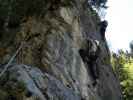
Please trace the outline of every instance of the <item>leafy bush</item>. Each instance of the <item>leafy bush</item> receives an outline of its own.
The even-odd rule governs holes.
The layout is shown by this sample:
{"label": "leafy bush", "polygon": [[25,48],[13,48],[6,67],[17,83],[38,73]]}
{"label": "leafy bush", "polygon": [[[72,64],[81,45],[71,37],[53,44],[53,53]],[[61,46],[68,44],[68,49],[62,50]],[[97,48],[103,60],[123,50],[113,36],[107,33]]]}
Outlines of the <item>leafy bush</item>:
{"label": "leafy bush", "polygon": [[0,100],[11,100],[9,99],[14,100],[20,100],[25,96],[26,92],[26,87],[24,83],[25,82],[19,81],[17,80],[16,77],[13,76],[8,74],[8,73],[4,74],[0,79]]}
{"label": "leafy bush", "polygon": [[133,57],[131,56],[132,54],[127,52],[126,54],[124,51],[120,50],[118,54],[112,54],[112,61],[111,59],[113,67],[113,68],[116,74],[118,75],[122,89],[122,93],[124,98],[124,100],[132,100],[133,96],[133,75],[132,77],[133,73]]}
{"label": "leafy bush", "polygon": [[9,21],[11,23],[19,23],[20,19],[22,19],[27,16],[33,16],[37,15],[38,16],[43,13],[44,13],[46,8],[47,8],[46,5],[48,1],[49,0],[33,0],[35,1],[31,0],[0,0],[0,21],[1,21],[0,24],[4,24],[2,23],[1,22]]}
{"label": "leafy bush", "polygon": [[106,5],[105,7],[107,0],[90,0],[91,4],[92,5],[97,7],[101,7],[106,8]]}

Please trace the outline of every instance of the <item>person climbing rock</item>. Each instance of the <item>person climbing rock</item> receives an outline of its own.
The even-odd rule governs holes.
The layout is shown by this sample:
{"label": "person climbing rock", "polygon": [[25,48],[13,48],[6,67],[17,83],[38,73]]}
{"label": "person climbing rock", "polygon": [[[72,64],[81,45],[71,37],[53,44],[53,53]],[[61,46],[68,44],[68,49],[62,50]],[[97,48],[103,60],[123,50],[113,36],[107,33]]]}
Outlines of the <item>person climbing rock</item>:
{"label": "person climbing rock", "polygon": [[99,77],[99,69],[97,65],[96,64],[98,63],[96,63],[100,53],[100,50],[99,41],[95,40],[96,41],[92,40],[89,40],[88,38],[87,43],[87,48],[85,49],[80,49],[79,51],[80,55],[83,60],[83,62],[87,64],[88,68],[90,71],[91,76],[92,76],[93,81],[93,85],[94,87],[97,83],[97,81]]}
{"label": "person climbing rock", "polygon": [[102,39],[103,40],[105,40],[105,35],[106,29],[108,25],[108,22],[105,20],[99,23],[100,27],[100,31],[99,29]]}
{"label": "person climbing rock", "polygon": [[89,61],[87,62],[88,64],[88,66],[90,70],[91,75],[93,79],[93,85],[94,87],[97,83],[97,81],[99,77],[99,69],[97,65],[97,60],[99,56],[100,52],[100,50],[99,41],[95,40],[96,41],[90,41],[92,42],[88,41],[89,42],[92,44],[90,48],[89,49],[88,55],[89,59],[88,57]]}

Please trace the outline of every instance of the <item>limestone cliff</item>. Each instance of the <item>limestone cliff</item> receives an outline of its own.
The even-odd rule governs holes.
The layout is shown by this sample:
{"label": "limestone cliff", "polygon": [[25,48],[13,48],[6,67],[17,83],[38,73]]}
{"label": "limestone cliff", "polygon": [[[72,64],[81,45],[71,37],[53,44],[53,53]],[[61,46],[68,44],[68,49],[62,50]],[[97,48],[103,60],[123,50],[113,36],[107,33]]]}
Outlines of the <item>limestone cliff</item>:
{"label": "limestone cliff", "polygon": [[[5,20],[1,19],[2,25],[1,23],[0,40],[0,53],[1,73],[4,68],[6,64],[22,43],[22,48],[18,53],[12,63],[8,68],[6,72],[0,78],[0,100],[122,100],[122,97],[119,82],[116,77],[112,70],[110,62],[110,54],[105,40],[103,40],[99,30],[98,24],[100,21],[99,17],[87,3],[86,0],[74,0],[70,1],[64,0],[39,0],[36,2],[28,3],[28,1],[20,0],[21,2],[18,1],[15,6],[16,10],[12,10],[12,16],[9,15]],[[16,5],[25,5],[24,8]],[[31,11],[28,14],[27,11]]]}

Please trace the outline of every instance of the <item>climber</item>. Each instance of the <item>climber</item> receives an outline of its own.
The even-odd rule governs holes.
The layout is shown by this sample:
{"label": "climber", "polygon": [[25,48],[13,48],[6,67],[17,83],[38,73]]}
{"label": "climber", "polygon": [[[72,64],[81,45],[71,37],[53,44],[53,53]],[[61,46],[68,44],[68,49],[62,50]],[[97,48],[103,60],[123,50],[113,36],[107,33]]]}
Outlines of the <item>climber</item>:
{"label": "climber", "polygon": [[93,85],[95,86],[97,83],[97,81],[99,77],[99,69],[97,65],[97,60],[99,56],[100,50],[99,41],[95,40],[96,41],[90,41],[89,39],[88,44],[90,46],[90,42],[91,43],[91,47],[90,48],[89,46],[88,53],[88,59],[89,59],[87,63],[90,70],[90,72],[92,76],[92,77],[94,80]]}
{"label": "climber", "polygon": [[99,56],[100,52],[100,50],[99,41],[95,40],[92,40],[88,39],[87,42],[87,48],[85,49],[80,49],[79,52],[80,55],[83,60],[83,62],[87,64],[90,71],[90,73],[93,79],[93,85],[94,87],[97,83],[97,81],[99,77],[99,69],[97,65],[95,64],[97,64],[97,60]]}
{"label": "climber", "polygon": [[108,22],[105,20],[99,23],[100,27],[100,33],[102,37],[102,40],[105,40],[105,35],[106,29],[108,25]]}

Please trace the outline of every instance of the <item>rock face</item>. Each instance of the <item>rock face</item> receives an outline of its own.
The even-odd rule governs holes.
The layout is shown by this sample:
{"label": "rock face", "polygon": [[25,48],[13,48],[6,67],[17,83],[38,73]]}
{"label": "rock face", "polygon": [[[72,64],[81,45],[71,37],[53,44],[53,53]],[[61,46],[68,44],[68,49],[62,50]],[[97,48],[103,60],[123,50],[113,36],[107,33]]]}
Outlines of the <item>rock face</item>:
{"label": "rock face", "polygon": [[[72,2],[63,0],[59,0],[57,5],[56,0],[52,0],[46,4],[44,3],[45,8],[43,14],[41,11],[39,16],[31,15],[26,16],[25,21],[19,20],[19,26],[7,27],[8,30],[4,30],[1,32],[3,41],[0,42],[1,49],[5,53],[0,53],[1,63],[5,63],[12,55],[18,48],[20,43],[23,43],[24,45],[11,66],[8,69],[4,75],[8,74],[8,76],[14,76],[16,80],[25,84],[24,88],[25,86],[26,94],[25,92],[21,95],[21,99],[18,99],[16,96],[12,95],[9,96],[7,91],[7,95],[10,99],[3,99],[6,100],[60,100],[122,100],[122,97],[119,82],[113,72],[110,62],[110,54],[105,40],[102,40],[102,36],[100,35],[99,28],[98,24],[100,21],[98,16],[93,14],[94,11],[88,6],[85,0],[73,0]],[[6,83],[15,83],[10,80],[6,80]],[[11,99],[11,98],[11,96],[15,98],[16,99]],[[6,92],[5,88],[2,90]]]}

